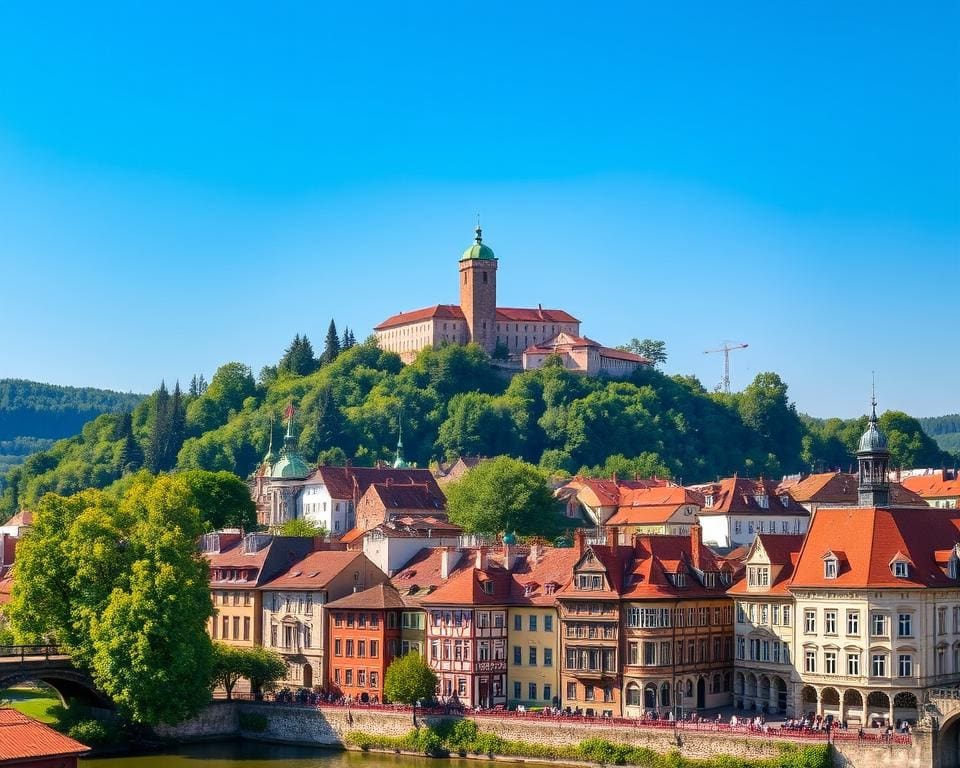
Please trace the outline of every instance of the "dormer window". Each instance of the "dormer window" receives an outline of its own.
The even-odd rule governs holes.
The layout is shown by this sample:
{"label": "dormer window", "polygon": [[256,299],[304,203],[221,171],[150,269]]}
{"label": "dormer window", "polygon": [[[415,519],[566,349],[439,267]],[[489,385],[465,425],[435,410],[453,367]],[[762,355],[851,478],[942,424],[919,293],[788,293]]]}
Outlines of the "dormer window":
{"label": "dormer window", "polygon": [[824,561],[824,577],[827,579],[833,579],[837,578],[838,572],[838,562],[836,558],[829,558]]}
{"label": "dormer window", "polygon": [[534,594],[536,590],[535,585],[527,583],[524,587],[524,597],[528,597]]}
{"label": "dormer window", "polygon": [[677,573],[668,574],[668,577],[672,585],[679,588],[682,588],[686,586],[686,574],[682,572],[675,572]]}
{"label": "dormer window", "polygon": [[769,496],[766,494],[757,494],[754,498],[758,506],[763,509],[769,509]]}
{"label": "dormer window", "polygon": [[893,562],[893,573],[896,578],[907,578],[909,575],[909,567],[907,562],[902,560],[897,560]]}
{"label": "dormer window", "polygon": [[714,494],[709,494],[705,496],[705,507],[712,507],[714,504]]}
{"label": "dormer window", "polygon": [[556,587],[556,583],[550,582],[545,585],[545,594],[549,595],[554,594]]}
{"label": "dormer window", "polygon": [[789,507],[791,497],[787,494],[782,494],[780,497],[780,501],[783,507]]}
{"label": "dormer window", "polygon": [[716,587],[716,572],[704,572],[703,577],[703,585],[706,587]]}
{"label": "dormer window", "polygon": [[958,560],[955,552],[949,560],[947,565],[947,569],[948,577],[955,580],[958,578]]}
{"label": "dormer window", "polygon": [[492,580],[487,580],[482,582],[482,587],[483,591],[487,594],[494,594],[494,584]]}

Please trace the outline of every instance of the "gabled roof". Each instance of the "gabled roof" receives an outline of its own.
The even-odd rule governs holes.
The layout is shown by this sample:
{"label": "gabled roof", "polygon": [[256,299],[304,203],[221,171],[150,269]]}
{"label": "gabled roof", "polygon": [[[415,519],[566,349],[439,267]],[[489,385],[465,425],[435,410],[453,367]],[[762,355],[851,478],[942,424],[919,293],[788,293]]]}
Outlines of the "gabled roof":
{"label": "gabled roof", "polygon": [[[427,320],[464,320],[465,316],[460,305],[442,305],[442,304],[411,311],[398,313],[388,318],[375,327],[375,331],[384,330]],[[556,309],[528,308],[505,308],[497,307],[496,312],[496,322],[570,323],[579,323],[580,321],[565,311]]]}
{"label": "gabled roof", "polygon": [[529,346],[524,350],[524,354],[550,354],[560,351],[571,351],[577,349],[596,349],[600,357],[624,360],[641,364],[651,364],[650,360],[640,355],[626,351],[608,347],[590,338],[577,336],[566,332],[561,332],[548,340]]}
{"label": "gabled roof", "polygon": [[42,723],[34,720],[13,709],[0,708],[0,763],[11,761],[24,761],[30,759],[52,758],[77,756],[90,751],[88,747]]}
{"label": "gabled roof", "polygon": [[339,609],[393,610],[405,608],[404,603],[398,591],[389,582],[384,582],[368,589],[350,594],[327,604],[326,608]]}
{"label": "gabled roof", "polygon": [[923,498],[941,498],[960,497],[960,479],[951,479],[945,476],[945,472],[941,471],[935,474],[910,476],[902,479],[901,483],[903,487],[917,494]]}
{"label": "gabled roof", "polygon": [[[814,515],[790,587],[890,588],[957,587],[959,583],[946,575],[944,563],[937,563],[937,552],[960,541],[960,510],[925,507],[886,508],[862,507],[823,507]],[[821,556],[828,551],[841,551],[845,555],[836,578],[826,580]],[[898,578],[893,575],[891,564],[899,555],[913,563],[906,578]]]}
{"label": "gabled roof", "polygon": [[20,510],[12,516],[4,523],[3,522],[2,527],[11,526],[25,527],[33,525],[33,512],[26,510]]}
{"label": "gabled roof", "polygon": [[[441,563],[444,547],[425,548],[421,549],[391,578],[391,582],[401,595],[407,605],[419,606],[426,597],[444,583],[441,573]],[[450,576],[474,563],[474,552],[470,549],[464,549],[457,552],[450,552],[451,562],[455,561],[450,570]]]}
{"label": "gabled roof", "polygon": [[665,486],[663,487],[625,489],[621,493],[618,509],[606,523],[610,525],[649,524],[657,524],[664,523],[682,507],[690,505],[702,508],[703,498],[701,494],[680,486]]}
{"label": "gabled roof", "polygon": [[607,545],[603,544],[590,544],[584,550],[582,555],[578,557],[573,569],[574,574],[583,569],[586,563],[596,561],[604,572],[608,583],[608,588],[601,590],[591,590],[581,591],[574,588],[574,583],[572,579],[557,593],[565,599],[618,599],[623,589],[627,569],[630,563],[633,549],[629,546],[618,544]]}
{"label": "gabled roof", "polygon": [[358,499],[374,484],[415,484],[426,486],[429,493],[445,503],[445,497],[443,493],[429,469],[380,467],[344,467],[322,466],[312,472],[305,480],[301,481],[304,485],[323,483],[333,499]]}
{"label": "gabled roof", "polygon": [[620,504],[621,497],[626,491],[649,488],[664,488],[670,485],[668,480],[657,478],[623,480],[616,477],[610,478],[595,478],[576,476],[558,490],[558,493],[571,491],[579,496],[583,492],[593,495],[600,506],[616,506]]}
{"label": "gabled roof", "polygon": [[[557,593],[568,583],[572,576],[574,566],[578,558],[577,551],[573,548],[536,547],[531,549],[528,555],[522,559],[512,571],[512,603],[522,605],[553,605]],[[552,591],[548,591],[548,585],[552,585]]]}
{"label": "gabled roof", "polygon": [[325,551],[313,552],[293,563],[275,577],[262,584],[265,589],[301,589],[305,590],[322,589],[345,569],[355,565],[357,561],[365,557],[361,551],[355,550],[345,551]]}
{"label": "gabled roof", "polygon": [[[386,522],[381,523],[368,531],[360,532],[355,538],[364,536],[375,531],[387,538],[422,538],[426,537],[437,538],[445,537],[447,538],[456,537],[464,533],[462,528],[450,522],[444,517],[412,515],[406,515],[393,518]],[[345,536],[339,541],[344,541]]]}
{"label": "gabled roof", "polygon": [[422,600],[423,606],[450,605],[462,606],[505,605],[511,603],[511,574],[500,564],[488,561],[487,566],[482,569],[473,564],[457,572],[433,592]]}
{"label": "gabled roof", "polygon": [[[797,503],[836,504],[845,504],[854,505],[858,503],[858,477],[852,474],[841,472],[814,473],[796,482],[781,483],[777,490],[778,495],[787,492]],[[922,497],[898,483],[890,483],[890,500],[893,505],[927,505]]]}
{"label": "gabled roof", "polygon": [[[625,599],[722,597],[726,589],[717,578],[713,587],[704,587],[695,571],[691,536],[678,536],[649,535],[635,537],[631,567],[622,593]],[[701,544],[698,555],[699,570],[719,574],[722,565],[711,550]],[[686,587],[674,586],[667,574],[686,573]]]}
{"label": "gabled roof", "polygon": [[[772,580],[768,588],[761,591],[749,588],[746,577],[739,579],[727,592],[731,594],[787,594],[790,583],[804,540],[803,535],[775,534],[758,534],[751,545],[744,561],[748,561],[758,548],[762,548],[770,561]],[[774,572],[773,568],[779,566],[779,571]]]}
{"label": "gabled roof", "polygon": [[[703,508],[700,513],[700,517],[732,514],[809,516],[809,512],[787,493],[778,493],[778,485],[768,478],[756,479],[734,477],[715,482],[690,487],[706,497],[713,496],[713,504]],[[768,508],[761,507],[756,497],[765,495],[768,500]]]}
{"label": "gabled roof", "polygon": [[401,509],[411,509],[441,512],[445,509],[445,498],[436,485],[432,486],[422,482],[404,482],[396,483],[392,482],[378,483],[371,484],[363,495],[376,497],[386,510]]}

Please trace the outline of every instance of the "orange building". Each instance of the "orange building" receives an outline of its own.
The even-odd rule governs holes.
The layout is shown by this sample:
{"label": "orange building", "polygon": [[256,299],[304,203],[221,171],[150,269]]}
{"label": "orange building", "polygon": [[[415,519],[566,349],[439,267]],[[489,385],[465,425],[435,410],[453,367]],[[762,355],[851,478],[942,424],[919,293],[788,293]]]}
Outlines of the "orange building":
{"label": "orange building", "polygon": [[361,701],[380,700],[387,667],[399,653],[401,618],[404,603],[397,590],[388,583],[382,583],[369,589],[351,594],[330,603],[326,607],[333,620],[329,622],[330,639],[328,647],[332,652],[327,668],[329,672],[328,689]]}

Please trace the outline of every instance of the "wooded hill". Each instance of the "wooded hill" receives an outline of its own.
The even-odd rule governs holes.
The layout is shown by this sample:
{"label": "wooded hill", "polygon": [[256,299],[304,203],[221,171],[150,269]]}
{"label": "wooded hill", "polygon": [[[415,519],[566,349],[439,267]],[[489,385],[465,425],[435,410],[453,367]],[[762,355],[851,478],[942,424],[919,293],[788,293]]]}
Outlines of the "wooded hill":
{"label": "wooded hill", "polygon": [[933,438],[942,449],[956,455],[960,454],[960,414],[951,414],[938,417],[919,418],[918,420],[925,432]]}
{"label": "wooded hill", "polygon": [[0,473],[21,462],[27,455],[50,447],[55,440],[77,434],[86,423],[102,413],[115,413],[132,409],[143,400],[144,395],[128,394],[101,389],[60,386],[16,379],[0,379]]}
{"label": "wooded hill", "polygon": [[[508,377],[492,365],[478,346],[452,346],[422,352],[414,363],[403,367],[397,355],[380,350],[370,341],[356,346],[348,336],[341,346],[334,330],[319,360],[307,339],[298,335],[276,367],[265,368],[256,381],[248,366],[235,362],[221,366],[207,387],[169,391],[165,386],[137,405],[130,416],[102,415],[84,425],[81,433],[33,456],[7,474],[0,514],[34,504],[44,492],[72,493],[86,487],[103,487],[143,465],[153,471],[187,468],[231,471],[247,477],[267,452],[272,430],[274,451],[282,445],[282,413],[290,403],[298,409],[293,428],[301,453],[311,462],[368,464],[393,459],[401,416],[406,459],[422,465],[460,455],[512,455],[553,471],[668,475],[689,484],[735,473],[773,477],[812,469],[848,468],[867,418],[817,420],[800,416],[788,398],[787,385],[774,373],[762,373],[740,393],[709,393],[696,378],[640,369],[627,381],[579,376],[556,365]],[[917,420],[898,412],[886,412],[879,420],[890,441],[894,466],[938,466],[954,462],[922,430]]]}

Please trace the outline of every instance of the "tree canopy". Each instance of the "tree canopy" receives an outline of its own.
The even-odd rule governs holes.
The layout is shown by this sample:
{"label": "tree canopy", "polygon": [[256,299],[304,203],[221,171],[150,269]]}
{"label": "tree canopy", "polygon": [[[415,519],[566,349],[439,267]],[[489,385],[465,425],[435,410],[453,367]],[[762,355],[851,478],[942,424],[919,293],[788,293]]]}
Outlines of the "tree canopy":
{"label": "tree canopy", "polygon": [[664,341],[647,338],[641,340],[635,337],[626,344],[618,346],[618,349],[640,355],[648,359],[656,366],[660,366],[666,363],[667,358],[666,345]]}
{"label": "tree canopy", "polygon": [[387,668],[384,681],[384,696],[388,702],[411,705],[420,702],[425,702],[434,699],[438,678],[423,658],[415,651],[402,656],[395,658]]}
{"label": "tree canopy", "polygon": [[517,459],[501,456],[478,465],[447,489],[448,512],[450,520],[470,533],[487,533],[512,532],[553,536],[558,532],[560,525],[558,505],[552,494],[542,470]]}
{"label": "tree canopy", "polygon": [[90,673],[98,687],[114,700],[123,714],[144,724],[174,723],[194,714],[208,702],[213,654],[205,625],[212,612],[206,562],[197,551],[196,540],[204,530],[199,498],[184,475],[155,477],[142,473],[134,477],[120,497],[93,489],[68,497],[46,494],[36,508],[33,531],[19,544],[13,595],[7,613],[20,642],[36,642],[50,637],[68,649],[76,665]]}

